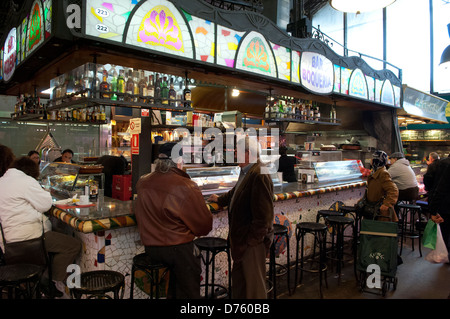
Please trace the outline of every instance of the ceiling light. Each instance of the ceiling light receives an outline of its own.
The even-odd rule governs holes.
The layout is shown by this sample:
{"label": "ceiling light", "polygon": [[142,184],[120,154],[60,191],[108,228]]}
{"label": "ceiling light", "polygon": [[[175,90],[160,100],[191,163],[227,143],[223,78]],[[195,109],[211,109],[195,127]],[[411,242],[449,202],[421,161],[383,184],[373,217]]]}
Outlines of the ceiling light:
{"label": "ceiling light", "polygon": [[235,97],[236,97],[240,95],[240,91],[236,89],[233,89],[232,92],[232,96]]}
{"label": "ceiling light", "polygon": [[381,9],[388,6],[392,4],[396,0],[330,0],[329,2],[331,6],[335,9],[339,11],[350,13],[356,13],[367,12],[376,10]]}

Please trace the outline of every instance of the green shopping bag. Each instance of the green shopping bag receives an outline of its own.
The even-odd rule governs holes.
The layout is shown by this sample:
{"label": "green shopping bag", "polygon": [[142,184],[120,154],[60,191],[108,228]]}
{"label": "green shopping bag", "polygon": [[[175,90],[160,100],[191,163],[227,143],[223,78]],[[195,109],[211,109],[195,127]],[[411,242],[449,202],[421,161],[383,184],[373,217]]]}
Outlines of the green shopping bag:
{"label": "green shopping bag", "polygon": [[437,224],[430,219],[431,220],[428,220],[427,224],[424,230],[423,237],[423,246],[434,250],[436,246],[437,232]]}

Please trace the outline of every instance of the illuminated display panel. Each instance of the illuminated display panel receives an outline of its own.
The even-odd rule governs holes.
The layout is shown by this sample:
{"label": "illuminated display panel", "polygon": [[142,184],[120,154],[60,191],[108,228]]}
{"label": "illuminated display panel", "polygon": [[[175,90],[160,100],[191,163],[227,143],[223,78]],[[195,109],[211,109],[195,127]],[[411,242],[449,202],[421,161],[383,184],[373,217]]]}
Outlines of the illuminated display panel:
{"label": "illuminated display panel", "polygon": [[42,1],[36,0],[32,5],[28,21],[27,35],[26,44],[25,42],[26,50],[26,54],[27,56],[31,53],[44,41],[45,37],[44,24],[45,24],[44,15],[41,2]]}
{"label": "illuminated display panel", "polygon": [[215,25],[213,22],[193,16],[187,13],[188,12],[183,12],[187,20],[193,36],[196,55],[195,58],[203,62],[215,63]]}
{"label": "illuminated display panel", "polygon": [[278,72],[278,78],[284,80],[291,81],[291,49],[278,45],[279,44],[270,43],[271,46],[274,53]]}
{"label": "illuminated display panel", "polygon": [[367,86],[363,72],[359,69],[355,69],[352,73],[349,83],[349,95],[365,99],[369,98],[368,97],[368,93]]}
{"label": "illuminated display panel", "polygon": [[277,77],[277,71],[273,54],[269,44],[260,33],[252,31],[246,35],[241,44],[240,49],[237,55],[236,68],[245,71],[256,73],[267,76]]}

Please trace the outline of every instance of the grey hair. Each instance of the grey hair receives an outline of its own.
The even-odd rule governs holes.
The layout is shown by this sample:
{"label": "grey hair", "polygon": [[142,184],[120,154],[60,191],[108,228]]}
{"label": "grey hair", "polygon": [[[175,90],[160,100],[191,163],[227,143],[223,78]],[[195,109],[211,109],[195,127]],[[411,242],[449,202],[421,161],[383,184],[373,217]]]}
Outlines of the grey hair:
{"label": "grey hair", "polygon": [[439,153],[433,152],[432,151],[429,155],[429,157],[433,159],[434,160],[436,160],[440,158],[438,154]]}
{"label": "grey hair", "polygon": [[155,160],[155,170],[156,172],[165,173],[169,172],[171,168],[177,167],[177,164],[167,157],[168,158],[159,158]]}

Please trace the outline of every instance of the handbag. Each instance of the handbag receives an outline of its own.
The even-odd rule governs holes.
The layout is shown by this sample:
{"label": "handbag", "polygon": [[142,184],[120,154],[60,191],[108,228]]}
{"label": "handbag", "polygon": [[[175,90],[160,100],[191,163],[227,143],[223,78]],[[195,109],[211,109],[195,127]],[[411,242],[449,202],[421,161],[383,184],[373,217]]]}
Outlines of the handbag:
{"label": "handbag", "polygon": [[6,242],[1,224],[0,225],[4,247],[4,260],[5,264],[9,265],[14,264],[23,264],[23,263],[40,265],[45,266],[48,264],[48,256],[45,247],[45,241],[44,232],[39,237],[22,241],[14,242]]}
{"label": "handbag", "polygon": [[356,209],[357,214],[358,214],[363,217],[370,219],[374,219],[374,217],[378,216],[380,211],[380,208],[383,202],[383,198],[379,201],[375,202],[371,202],[367,200],[367,188],[366,188],[364,196],[357,202],[355,207]]}

